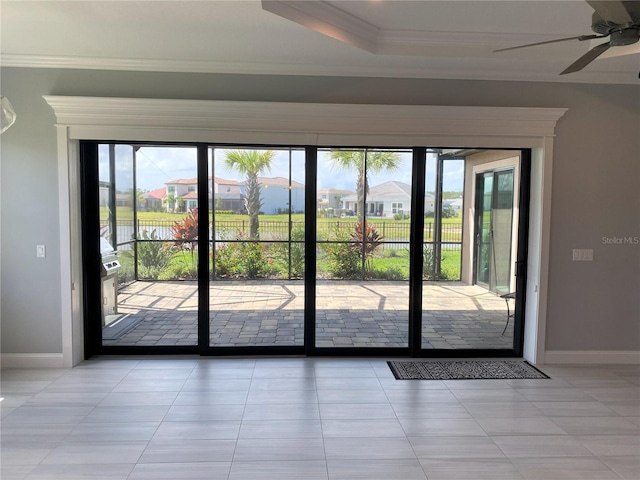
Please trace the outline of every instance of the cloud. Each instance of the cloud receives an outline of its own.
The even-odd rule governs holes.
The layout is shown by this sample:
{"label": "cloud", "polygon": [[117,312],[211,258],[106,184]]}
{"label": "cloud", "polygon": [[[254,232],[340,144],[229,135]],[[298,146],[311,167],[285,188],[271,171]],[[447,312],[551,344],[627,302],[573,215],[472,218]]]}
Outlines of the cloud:
{"label": "cloud", "polygon": [[[142,146],[136,153],[136,180],[138,189],[151,190],[163,187],[167,181],[183,178],[195,178],[197,174],[197,153],[195,147],[163,146]],[[317,183],[318,188],[333,188],[355,191],[357,179],[356,172],[337,169],[330,164],[330,150],[319,149],[318,154]],[[270,172],[265,172],[265,176],[278,176],[288,178],[290,173],[289,161],[291,157],[291,178],[306,185],[304,149],[296,149],[274,149],[276,152]],[[133,147],[129,145],[115,145],[116,163],[116,178],[118,191],[129,189],[133,184]],[[411,152],[400,152],[402,163],[396,171],[371,173],[368,180],[371,187],[392,180],[400,181],[408,184],[412,183]],[[463,190],[464,172],[464,160],[447,160],[444,165],[443,176],[443,190],[448,191],[459,191]],[[231,148],[212,148],[211,153],[214,159],[214,175],[227,179],[240,181],[244,179],[236,170],[229,171],[224,165],[224,156]],[[100,181],[109,181],[109,146],[103,143],[99,148]],[[428,153],[426,167],[426,191],[434,191],[436,176],[436,156]]]}

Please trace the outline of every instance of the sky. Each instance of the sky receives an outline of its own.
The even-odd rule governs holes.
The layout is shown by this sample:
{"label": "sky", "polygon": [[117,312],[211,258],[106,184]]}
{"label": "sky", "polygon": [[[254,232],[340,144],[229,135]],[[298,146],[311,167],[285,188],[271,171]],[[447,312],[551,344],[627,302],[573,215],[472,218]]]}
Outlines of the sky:
{"label": "sky", "polygon": [[[197,174],[197,159],[195,147],[145,147],[140,147],[136,154],[137,174],[137,188],[148,191],[163,187],[170,180],[195,178]],[[319,150],[319,157],[317,179],[318,188],[333,188],[355,191],[356,173],[330,167],[329,151]],[[115,145],[117,189],[122,191],[132,187],[133,177],[133,147],[128,145]],[[370,188],[393,179],[411,185],[411,153],[407,151],[400,151],[401,165],[396,171],[369,175]],[[460,160],[447,160],[444,167],[443,191],[463,191],[464,162]],[[271,170],[261,175],[271,177],[280,176],[289,177],[289,150],[275,150],[276,154],[272,162]],[[224,160],[226,149],[214,148],[214,174],[218,177],[242,181],[243,177],[238,172],[225,169]],[[305,184],[304,171],[304,150],[292,150],[291,155],[291,172],[292,180]],[[109,181],[108,161],[109,155],[108,145],[104,144],[99,147],[100,181]],[[427,190],[433,191],[435,183],[435,170],[436,158],[434,154],[427,154],[426,179]]]}

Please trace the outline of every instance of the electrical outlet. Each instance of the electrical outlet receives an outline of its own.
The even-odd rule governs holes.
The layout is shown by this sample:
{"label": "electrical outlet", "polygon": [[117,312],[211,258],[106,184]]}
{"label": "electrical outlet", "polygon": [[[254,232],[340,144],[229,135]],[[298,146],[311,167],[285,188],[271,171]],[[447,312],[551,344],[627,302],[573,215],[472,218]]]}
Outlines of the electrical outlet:
{"label": "electrical outlet", "polygon": [[593,249],[573,249],[573,261],[593,261]]}
{"label": "electrical outlet", "polygon": [[37,245],[36,248],[36,254],[37,258],[45,258],[46,256],[46,252],[45,245]]}

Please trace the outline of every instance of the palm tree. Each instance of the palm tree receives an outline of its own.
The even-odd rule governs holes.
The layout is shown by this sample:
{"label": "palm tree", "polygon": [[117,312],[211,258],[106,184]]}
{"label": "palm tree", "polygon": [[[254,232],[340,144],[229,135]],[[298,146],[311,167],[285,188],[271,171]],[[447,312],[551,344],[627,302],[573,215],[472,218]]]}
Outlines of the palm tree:
{"label": "palm tree", "polygon": [[176,198],[174,193],[169,193],[163,198],[163,202],[167,207],[167,212],[169,212],[173,213],[175,209],[175,206]]}
{"label": "palm tree", "polygon": [[358,175],[356,184],[357,200],[357,212],[359,221],[363,221],[366,207],[364,203],[365,193],[368,193],[369,187],[367,175],[365,175],[365,157],[366,159],[366,168],[367,172],[374,173],[385,171],[392,171],[398,169],[401,164],[401,157],[397,152],[389,151],[378,151],[370,152],[362,150],[352,151],[348,151],[336,150],[331,152],[331,163],[336,168],[348,171],[356,170]]}
{"label": "palm tree", "polygon": [[228,169],[234,169],[246,177],[245,207],[249,216],[249,239],[257,239],[259,235],[259,221],[258,216],[262,204],[260,196],[260,186],[258,182],[258,175],[263,172],[270,170],[271,163],[275,155],[275,151],[241,150],[235,150],[226,153],[225,164]]}

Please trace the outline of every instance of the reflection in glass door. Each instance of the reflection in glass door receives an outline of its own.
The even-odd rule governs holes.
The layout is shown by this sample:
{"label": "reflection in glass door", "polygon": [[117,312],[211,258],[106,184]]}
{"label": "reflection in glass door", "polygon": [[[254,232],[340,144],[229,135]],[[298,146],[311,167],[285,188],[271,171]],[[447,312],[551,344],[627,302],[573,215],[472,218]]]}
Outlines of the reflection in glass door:
{"label": "reflection in glass door", "polygon": [[493,186],[493,173],[483,173],[477,175],[476,190],[478,197],[476,211],[476,234],[477,250],[476,257],[477,261],[476,268],[476,283],[484,286],[490,289],[490,274],[492,243],[492,218]]}
{"label": "reflection in glass door", "polygon": [[304,225],[305,213],[305,155],[302,149],[259,149],[230,146],[210,148],[208,189],[211,218],[209,233],[211,260],[209,266],[209,347],[224,347],[228,349],[250,347],[282,348],[304,346],[304,283],[305,261]]}
{"label": "reflection in glass door", "polygon": [[500,294],[510,293],[512,289],[512,253],[514,197],[514,172],[512,168],[507,170],[486,172],[477,174],[477,190],[478,194],[476,212],[476,237],[477,247],[476,282],[494,292]]}

